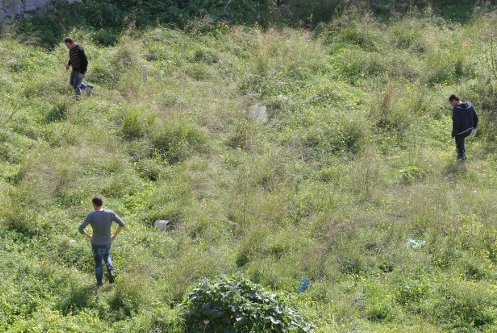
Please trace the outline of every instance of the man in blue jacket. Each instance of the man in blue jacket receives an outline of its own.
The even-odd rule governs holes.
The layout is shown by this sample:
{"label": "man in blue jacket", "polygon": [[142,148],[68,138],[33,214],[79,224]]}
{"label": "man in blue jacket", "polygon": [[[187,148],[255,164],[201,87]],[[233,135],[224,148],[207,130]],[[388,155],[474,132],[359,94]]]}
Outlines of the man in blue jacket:
{"label": "man in blue jacket", "polygon": [[471,103],[462,101],[457,95],[450,95],[449,101],[453,107],[453,112],[452,117],[453,121],[452,138],[454,138],[456,145],[457,157],[458,161],[463,162],[466,160],[465,143],[465,139],[470,135],[476,135],[476,131],[479,119],[475,110]]}
{"label": "man in blue jacket", "polygon": [[[125,226],[124,222],[112,211],[103,208],[103,199],[99,196],[95,196],[92,200],[94,211],[87,215],[84,221],[78,228],[80,233],[87,237],[91,241],[93,256],[94,256],[97,285],[100,288],[103,284],[103,272],[102,261],[104,261],[107,269],[109,283],[114,283],[115,279],[115,273],[110,254],[111,247],[112,243]],[[118,227],[113,235],[111,232],[111,226],[113,222],[117,223]],[[92,233],[88,233],[85,229],[89,224],[92,228]]]}

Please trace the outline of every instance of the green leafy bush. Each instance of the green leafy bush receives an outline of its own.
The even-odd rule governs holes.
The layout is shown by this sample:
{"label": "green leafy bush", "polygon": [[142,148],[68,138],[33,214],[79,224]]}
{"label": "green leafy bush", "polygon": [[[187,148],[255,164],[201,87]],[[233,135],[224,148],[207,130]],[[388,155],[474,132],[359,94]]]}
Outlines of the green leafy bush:
{"label": "green leafy bush", "polygon": [[129,111],[123,118],[121,124],[120,132],[123,139],[131,141],[137,139],[142,138],[145,133],[145,127],[141,119],[140,114],[136,111]]}
{"label": "green leafy bush", "polygon": [[190,332],[293,332],[297,333],[312,332],[312,326],[305,321],[291,308],[287,304],[283,298],[267,291],[260,286],[246,279],[236,276],[231,276],[202,281],[184,300],[182,306],[182,316]]}
{"label": "green leafy bush", "polygon": [[194,126],[194,125],[183,122],[177,122],[175,123],[167,124],[158,130],[158,132],[152,137],[152,142],[157,154],[167,160],[172,164],[179,162],[192,155],[203,151],[207,142],[207,138],[204,133]]}
{"label": "green leafy bush", "polygon": [[489,292],[485,287],[485,283],[478,284],[471,281],[462,281],[439,287],[433,301],[433,308],[427,310],[441,322],[446,324],[449,328],[469,327],[473,329],[492,324],[497,320],[495,313],[492,309],[495,305],[495,292]]}
{"label": "green leafy bush", "polygon": [[103,29],[101,29],[94,33],[93,38],[94,41],[98,44],[104,46],[112,46],[118,43],[119,37],[117,33],[109,30]]}
{"label": "green leafy bush", "polygon": [[417,180],[422,179],[426,175],[426,171],[419,167],[411,165],[409,165],[404,167],[399,171],[402,182],[406,184],[411,184]]}

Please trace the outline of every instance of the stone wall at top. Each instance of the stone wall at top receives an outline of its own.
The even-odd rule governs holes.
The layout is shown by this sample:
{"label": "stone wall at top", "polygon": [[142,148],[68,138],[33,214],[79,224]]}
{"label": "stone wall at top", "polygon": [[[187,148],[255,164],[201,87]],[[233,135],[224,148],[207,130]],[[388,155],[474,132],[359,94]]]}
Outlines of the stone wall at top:
{"label": "stone wall at top", "polygon": [[[18,19],[27,18],[35,14],[42,13],[50,4],[53,0],[0,0],[0,22],[7,22],[12,21]],[[72,3],[77,2],[81,2],[81,0],[66,0],[67,2]]]}

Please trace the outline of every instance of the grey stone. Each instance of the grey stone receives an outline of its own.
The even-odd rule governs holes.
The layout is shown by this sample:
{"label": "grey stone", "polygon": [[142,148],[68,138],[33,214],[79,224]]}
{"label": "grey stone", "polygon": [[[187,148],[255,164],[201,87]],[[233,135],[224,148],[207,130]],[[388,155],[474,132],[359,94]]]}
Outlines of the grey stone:
{"label": "grey stone", "polygon": [[154,227],[157,229],[164,231],[167,231],[173,229],[173,224],[168,220],[156,220],[154,223]]}
{"label": "grey stone", "polygon": [[265,123],[268,121],[267,107],[264,105],[259,104],[252,107],[249,112],[249,116],[253,119],[260,122]]}
{"label": "grey stone", "polygon": [[24,7],[24,13],[33,13],[35,12],[43,6],[43,5],[41,0],[25,0]]}
{"label": "grey stone", "polygon": [[22,1],[18,0],[5,0],[0,2],[0,12],[3,12],[2,16],[6,18],[15,18],[21,16],[23,13],[23,5]]}
{"label": "grey stone", "polygon": [[[52,0],[0,0],[0,22],[5,22],[23,18],[29,17],[35,14],[42,13],[52,2]],[[69,3],[78,3],[82,2],[82,0],[65,0]]]}

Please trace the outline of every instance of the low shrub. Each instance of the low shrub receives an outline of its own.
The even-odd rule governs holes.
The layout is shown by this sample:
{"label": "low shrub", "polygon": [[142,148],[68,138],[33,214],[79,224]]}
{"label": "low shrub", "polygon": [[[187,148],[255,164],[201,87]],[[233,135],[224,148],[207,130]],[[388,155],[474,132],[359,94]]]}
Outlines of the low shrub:
{"label": "low shrub", "polygon": [[122,118],[120,129],[121,135],[123,139],[131,141],[143,137],[145,133],[145,127],[143,123],[139,113],[135,111],[130,111]]}
{"label": "low shrub", "polygon": [[406,184],[411,184],[418,180],[422,179],[426,176],[426,171],[419,167],[418,166],[408,165],[399,170],[401,181]]}
{"label": "low shrub", "polygon": [[119,40],[119,35],[115,32],[108,30],[102,29],[94,33],[93,38],[94,42],[100,45],[105,46],[114,46]]}
{"label": "low shrub", "polygon": [[308,323],[290,307],[282,297],[269,292],[262,287],[246,279],[236,276],[231,276],[202,281],[184,300],[182,305],[181,314],[189,332],[240,332],[293,332],[297,333],[312,332],[312,326]]}
{"label": "low shrub", "polygon": [[492,308],[496,306],[495,297],[495,292],[488,288],[488,284],[462,281],[460,282],[452,282],[448,285],[440,286],[437,291],[433,293],[433,308],[429,308],[428,312],[440,322],[451,328],[466,327],[477,328],[495,323],[497,319],[495,313]]}
{"label": "low shrub", "polygon": [[53,106],[46,115],[46,123],[62,121],[67,119],[68,107],[68,103],[64,102],[60,103],[58,103]]}
{"label": "low shrub", "polygon": [[205,150],[208,140],[206,135],[200,130],[192,124],[181,121],[177,121],[177,122],[164,125],[156,132],[152,139],[152,143],[157,154],[163,158],[169,161],[170,164],[180,162],[194,154],[199,153]]}

